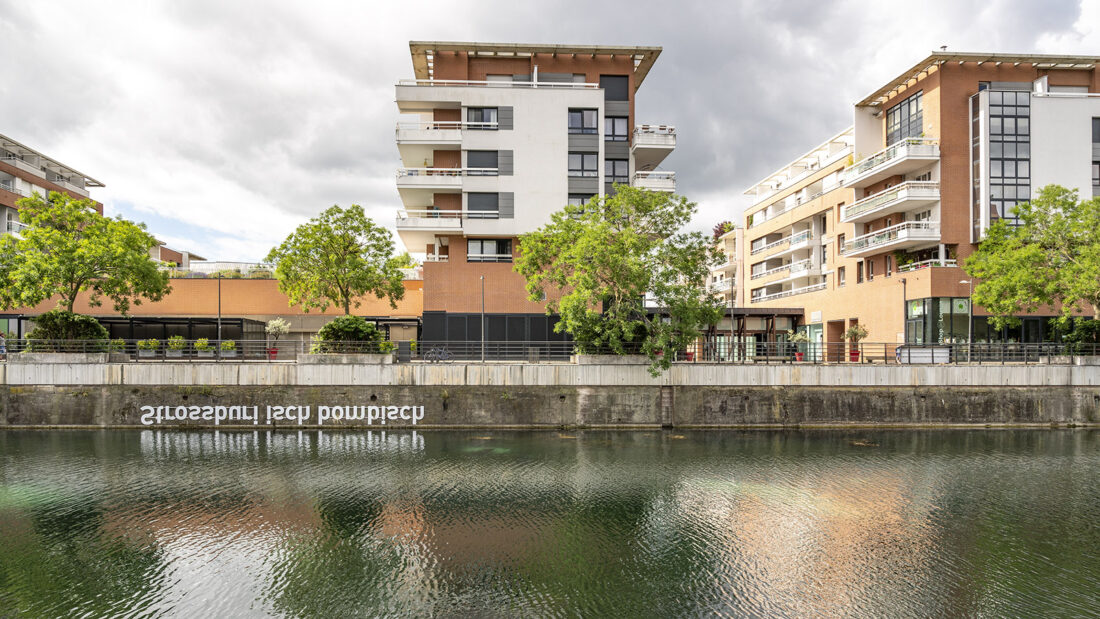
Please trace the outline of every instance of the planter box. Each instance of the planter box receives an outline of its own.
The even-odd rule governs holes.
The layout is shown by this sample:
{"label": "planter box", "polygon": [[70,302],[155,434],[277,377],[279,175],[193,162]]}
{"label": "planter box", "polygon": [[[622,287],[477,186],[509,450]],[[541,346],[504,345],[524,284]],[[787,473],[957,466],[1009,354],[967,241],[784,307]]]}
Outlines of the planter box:
{"label": "planter box", "polygon": [[579,354],[571,357],[573,363],[580,365],[647,365],[651,364],[651,360],[646,355],[601,355]]}
{"label": "planter box", "polygon": [[297,356],[297,363],[302,364],[347,365],[354,365],[358,364],[367,365],[384,365],[393,363],[393,353],[381,353],[377,354],[301,354]]}
{"label": "planter box", "polygon": [[111,363],[126,363],[130,361],[131,357],[128,353],[122,352],[111,352],[108,356],[108,361]]}
{"label": "planter box", "polygon": [[165,356],[168,358],[182,358],[183,350],[170,350],[165,350]]}
{"label": "planter box", "polygon": [[198,358],[213,358],[214,354],[214,350],[206,350],[204,351],[196,351],[195,353]]}
{"label": "planter box", "polygon": [[224,358],[236,358],[238,351],[234,350],[220,350],[220,356]]}
{"label": "planter box", "polygon": [[138,358],[155,358],[157,351],[155,350],[148,350],[138,349]]}
{"label": "planter box", "polygon": [[108,362],[108,353],[47,353],[23,352],[21,353],[7,353],[7,362],[11,364],[80,364],[103,363]]}

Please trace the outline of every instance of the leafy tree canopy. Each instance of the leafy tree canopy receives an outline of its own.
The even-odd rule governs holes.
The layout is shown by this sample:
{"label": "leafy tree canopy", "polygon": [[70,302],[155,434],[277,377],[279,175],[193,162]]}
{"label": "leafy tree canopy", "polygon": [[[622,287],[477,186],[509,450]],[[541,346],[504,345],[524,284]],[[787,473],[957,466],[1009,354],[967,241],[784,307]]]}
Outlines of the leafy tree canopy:
{"label": "leafy tree canopy", "polygon": [[1014,227],[1004,220],[994,221],[976,252],[965,260],[965,270],[974,280],[973,303],[990,310],[992,323],[998,328],[1020,325],[1019,315],[1033,312],[1043,306],[1061,304],[1062,325],[1074,314],[1091,312],[1094,318],[1100,318],[1100,197],[1080,202],[1076,191],[1048,184],[1033,201],[1015,206],[1020,225]]}
{"label": "leafy tree canopy", "polygon": [[109,218],[96,213],[92,200],[78,200],[59,192],[51,192],[45,200],[40,194],[18,200],[20,219],[29,225],[18,234],[0,236],[0,302],[0,307],[7,309],[24,306],[32,306],[60,294],[60,306],[71,312],[79,293],[88,291],[90,305],[99,306],[104,297],[112,301],[115,311],[126,315],[131,305],[140,305],[143,299],[158,301],[170,290],[167,274],[159,269],[159,263],[149,256],[149,250],[157,245],[156,239],[147,232],[144,226],[118,218]]}
{"label": "leafy tree canopy", "polygon": [[[699,336],[701,327],[717,323],[723,304],[706,293],[705,281],[709,265],[719,261],[711,240],[699,232],[680,233],[696,210],[696,204],[673,194],[617,185],[615,195],[591,200],[584,205],[570,205],[552,215],[550,223],[522,238],[515,270],[525,277],[530,300],[539,301],[549,289],[561,296],[547,302],[547,312],[561,314],[555,330],[570,332],[582,351],[608,349],[620,355],[638,348],[652,360],[651,372],[668,368],[673,353],[686,347]],[[647,313],[643,304],[646,297],[666,312],[665,318]]]}
{"label": "leafy tree canopy", "polygon": [[278,247],[271,250],[265,261],[275,264],[280,289],[288,298],[291,304],[301,304],[305,311],[315,308],[324,311],[330,305],[340,305],[346,314],[359,305],[358,297],[370,293],[380,299],[388,297],[391,307],[396,308],[396,301],[404,297],[404,286],[398,260],[393,257],[394,248],[390,232],[369,219],[358,204],[344,209],[334,206],[299,227]]}
{"label": "leafy tree canopy", "polygon": [[38,316],[34,320],[35,327],[25,336],[30,340],[104,340],[108,338],[107,329],[93,317],[74,313],[58,307]]}

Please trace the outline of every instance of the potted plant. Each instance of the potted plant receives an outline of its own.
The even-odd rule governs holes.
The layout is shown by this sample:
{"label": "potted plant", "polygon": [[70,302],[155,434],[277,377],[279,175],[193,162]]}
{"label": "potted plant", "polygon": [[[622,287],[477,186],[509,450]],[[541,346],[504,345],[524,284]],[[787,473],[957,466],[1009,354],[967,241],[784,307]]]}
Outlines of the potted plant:
{"label": "potted plant", "polygon": [[290,328],[289,322],[280,318],[274,318],[266,323],[265,331],[272,339],[272,345],[265,350],[269,360],[276,360],[278,349],[276,345],[279,337],[288,333]]}
{"label": "potted plant", "polygon": [[220,343],[221,356],[229,358],[237,356],[236,342],[232,340],[225,340]]}
{"label": "potted plant", "polygon": [[849,353],[849,361],[856,362],[860,361],[860,356],[859,343],[869,335],[866,328],[861,325],[857,324],[848,328],[844,334],[844,338],[851,343],[852,347]]}
{"label": "potted plant", "polygon": [[213,348],[210,344],[208,338],[198,338],[194,344],[194,349],[198,358],[212,358],[214,352]]}
{"label": "potted plant", "polygon": [[186,343],[182,335],[174,335],[169,338],[166,343],[167,348],[166,349],[165,356],[169,358],[181,358],[183,350],[186,346]]}
{"label": "potted plant", "polygon": [[794,352],[795,361],[800,362],[804,360],[804,352],[797,348],[797,344],[807,344],[810,340],[808,334],[803,331],[787,330],[788,342],[795,344],[796,348]]}
{"label": "potted plant", "polygon": [[148,339],[140,340],[137,342],[138,354],[139,358],[143,357],[146,358],[151,358],[156,356],[156,352],[159,345],[159,340],[152,338]]}

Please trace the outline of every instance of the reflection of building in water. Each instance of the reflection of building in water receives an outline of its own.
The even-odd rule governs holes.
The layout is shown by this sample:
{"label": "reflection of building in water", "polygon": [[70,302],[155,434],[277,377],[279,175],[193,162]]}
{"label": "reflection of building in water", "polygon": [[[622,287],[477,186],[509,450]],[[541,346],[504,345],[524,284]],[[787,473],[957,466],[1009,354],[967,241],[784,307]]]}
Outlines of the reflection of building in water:
{"label": "reflection of building in water", "polygon": [[853,599],[884,607],[861,606],[868,614],[887,616],[893,594],[910,596],[933,576],[928,570],[938,546],[927,520],[935,509],[932,497],[896,470],[869,471],[865,466],[843,466],[797,478],[731,481],[695,479],[685,484],[674,499],[652,516],[666,520],[674,517],[700,521],[700,527],[713,533],[712,543],[726,564],[716,570],[731,579],[717,588],[730,593],[748,586],[754,598],[762,591],[775,602],[777,615],[791,613],[797,616],[839,616],[850,610]]}
{"label": "reflection of building in water", "polygon": [[144,456],[157,459],[185,457],[206,457],[218,455],[237,456],[244,454],[263,457],[280,457],[310,455],[352,455],[360,453],[412,453],[424,451],[423,435],[415,431],[335,431],[313,430],[285,431],[260,430],[206,431],[146,430],[141,432],[141,451]]}

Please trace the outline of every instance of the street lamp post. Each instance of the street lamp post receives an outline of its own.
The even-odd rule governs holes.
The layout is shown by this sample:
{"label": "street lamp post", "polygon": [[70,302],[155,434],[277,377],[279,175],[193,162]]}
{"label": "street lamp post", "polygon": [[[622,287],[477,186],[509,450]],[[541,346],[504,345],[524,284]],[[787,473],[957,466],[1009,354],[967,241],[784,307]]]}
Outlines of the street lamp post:
{"label": "street lamp post", "polygon": [[217,275],[218,304],[217,327],[217,335],[219,350],[220,350],[222,335],[221,289],[221,275],[219,272]]}
{"label": "street lamp post", "polygon": [[485,326],[485,277],[480,275],[481,289],[481,361],[484,365],[486,359],[485,352],[485,345],[486,339]]}
{"label": "street lamp post", "polygon": [[973,337],[973,279],[968,280],[961,280],[959,284],[968,284],[968,349],[967,362],[971,361]]}
{"label": "street lamp post", "polygon": [[908,343],[907,322],[908,322],[907,309],[907,279],[903,277],[904,278],[899,278],[903,288],[903,324],[902,322],[903,330],[903,343]]}

